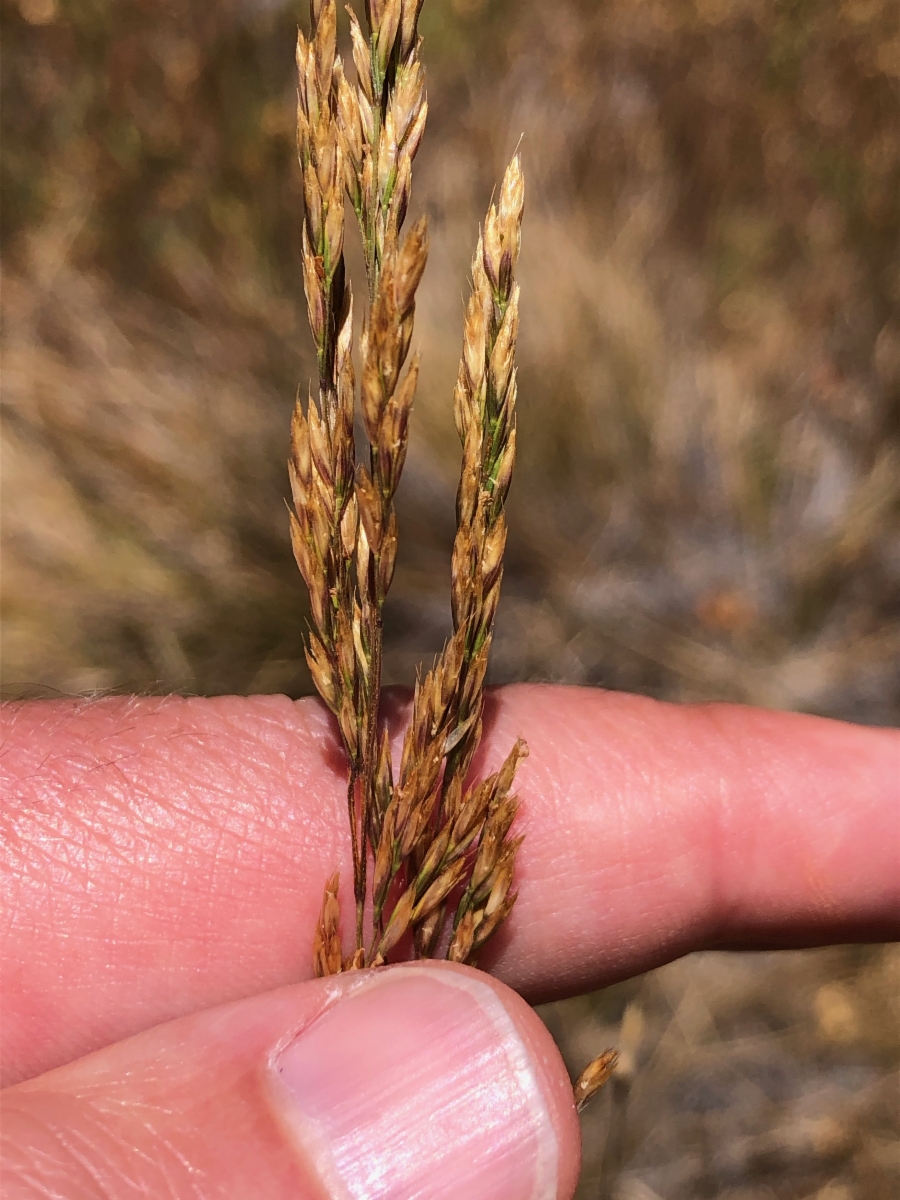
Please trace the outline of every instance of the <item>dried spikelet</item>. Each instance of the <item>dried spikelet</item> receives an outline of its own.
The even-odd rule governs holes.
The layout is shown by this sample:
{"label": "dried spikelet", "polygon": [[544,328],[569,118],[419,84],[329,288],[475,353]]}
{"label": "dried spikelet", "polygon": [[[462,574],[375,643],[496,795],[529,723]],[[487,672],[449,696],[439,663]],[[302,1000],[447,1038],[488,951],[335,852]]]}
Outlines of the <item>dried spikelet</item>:
{"label": "dried spikelet", "polygon": [[337,896],[339,881],[339,873],[335,872],[327,882],[325,886],[322,909],[315,933],[313,947],[313,964],[316,978],[340,972],[342,968],[341,942],[339,924],[339,904]]}
{"label": "dried spikelet", "polygon": [[394,907],[386,928],[375,950],[375,956],[384,959],[390,952],[408,929],[415,903],[415,887],[409,886]]}
{"label": "dried spikelet", "polygon": [[618,1051],[614,1049],[607,1049],[588,1064],[577,1080],[573,1087],[574,1098],[577,1109],[580,1113],[590,1101],[609,1080],[614,1073],[619,1057]]}

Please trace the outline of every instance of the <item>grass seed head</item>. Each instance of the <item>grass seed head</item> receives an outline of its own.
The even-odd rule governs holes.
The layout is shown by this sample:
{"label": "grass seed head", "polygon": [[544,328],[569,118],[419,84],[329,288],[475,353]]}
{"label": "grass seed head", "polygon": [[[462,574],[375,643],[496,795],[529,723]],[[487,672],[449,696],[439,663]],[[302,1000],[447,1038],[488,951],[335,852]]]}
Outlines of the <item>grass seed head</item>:
{"label": "grass seed head", "polygon": [[[315,960],[318,973],[383,962],[411,929],[416,955],[433,955],[456,897],[449,957],[464,962],[481,947],[515,902],[510,890],[519,839],[509,838],[518,803],[508,792],[524,746],[518,742],[498,773],[468,789],[465,781],[481,738],[484,680],[500,586],[507,531],[504,507],[515,451],[515,353],[518,329],[518,287],[514,280],[524,194],[518,157],[506,170],[498,203],[490,205],[473,261],[471,295],[465,311],[463,353],[452,403],[463,452],[451,573],[453,633],[432,669],[417,684],[395,780],[388,737],[379,720],[382,614],[394,573],[399,535],[394,499],[404,467],[420,363],[417,353],[409,363],[416,295],[428,257],[428,230],[424,217],[401,235],[412,188],[412,170],[428,111],[417,26],[422,0],[367,0],[365,31],[351,10],[350,33],[355,82],[349,79],[337,54],[335,0],[311,0],[311,35],[298,34],[296,53],[298,76],[297,130],[305,209],[302,231],[303,282],[319,370],[319,391],[294,410],[289,467],[292,498],[291,535],[295,558],[309,590],[312,621],[306,656],[315,685],[336,716],[349,765],[347,797],[352,839],[357,948],[341,961],[335,879],[329,881],[316,937]],[[357,217],[363,242],[369,301],[359,340],[359,402],[368,450],[367,462],[358,462],[353,434],[356,387],[353,365],[352,297],[343,260],[345,193]],[[363,919],[368,895],[373,904],[373,930],[367,953]]]}

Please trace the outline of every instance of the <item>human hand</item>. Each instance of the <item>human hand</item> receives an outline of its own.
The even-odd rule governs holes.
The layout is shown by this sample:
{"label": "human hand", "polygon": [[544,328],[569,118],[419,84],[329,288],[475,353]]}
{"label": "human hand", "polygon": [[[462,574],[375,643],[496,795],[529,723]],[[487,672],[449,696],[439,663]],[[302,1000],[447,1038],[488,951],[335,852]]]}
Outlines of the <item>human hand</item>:
{"label": "human hand", "polygon": [[320,1197],[515,1199],[571,1196],[579,1167],[578,1131],[564,1068],[539,1020],[506,984],[534,1000],[582,992],[699,948],[797,945],[897,937],[900,917],[900,735],[818,719],[728,706],[674,707],[635,697],[524,685],[495,693],[487,726],[486,763],[520,733],[533,749],[519,780],[526,840],[517,860],[521,899],[484,961],[503,983],[467,969],[430,964],[309,981],[309,950],[324,880],[337,864],[350,881],[342,763],[328,716],[315,700],[292,703],[281,697],[43,702],[8,706],[2,760],[3,946],[4,1196],[9,1197]]}

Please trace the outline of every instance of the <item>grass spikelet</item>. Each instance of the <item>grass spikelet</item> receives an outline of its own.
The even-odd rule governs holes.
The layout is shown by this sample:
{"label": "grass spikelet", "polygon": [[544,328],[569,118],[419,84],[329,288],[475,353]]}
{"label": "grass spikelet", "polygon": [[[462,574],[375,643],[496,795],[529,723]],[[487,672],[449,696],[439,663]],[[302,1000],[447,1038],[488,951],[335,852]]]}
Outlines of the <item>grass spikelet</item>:
{"label": "grass spikelet", "polygon": [[335,872],[326,882],[321,913],[314,936],[313,956],[315,977],[322,977],[340,972],[342,968],[342,953],[339,923],[340,913],[338,897],[339,873]]}
{"label": "grass spikelet", "polygon": [[573,1092],[577,1110],[581,1112],[591,1100],[609,1080],[615,1071],[619,1058],[619,1053],[614,1049],[607,1049],[588,1064],[579,1076],[573,1087]]}

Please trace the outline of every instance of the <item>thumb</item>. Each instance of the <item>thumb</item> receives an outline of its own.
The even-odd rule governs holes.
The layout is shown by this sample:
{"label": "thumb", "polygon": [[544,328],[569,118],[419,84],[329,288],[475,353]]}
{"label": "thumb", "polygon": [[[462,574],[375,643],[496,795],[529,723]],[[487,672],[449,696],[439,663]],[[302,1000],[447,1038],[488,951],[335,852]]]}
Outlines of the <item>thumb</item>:
{"label": "thumb", "polygon": [[172,1021],[3,1092],[3,1193],[11,1200],[114,1198],[163,1194],[172,1200],[255,1196],[256,1200],[364,1200],[568,1200],[575,1190],[580,1156],[578,1127],[566,1071],[551,1038],[533,1011],[510,989],[477,971],[448,964],[416,963],[309,982]]}

